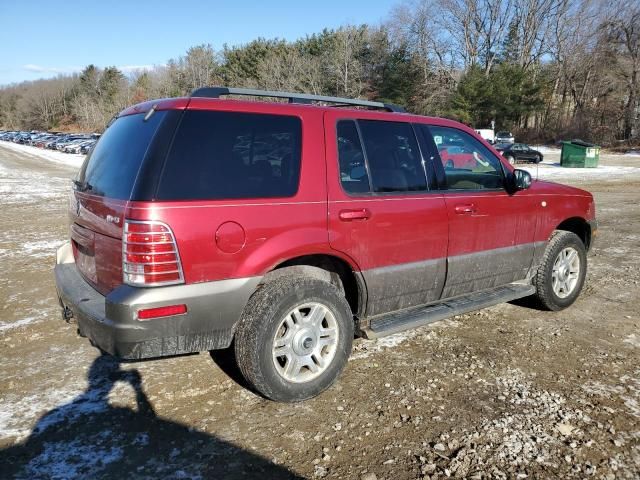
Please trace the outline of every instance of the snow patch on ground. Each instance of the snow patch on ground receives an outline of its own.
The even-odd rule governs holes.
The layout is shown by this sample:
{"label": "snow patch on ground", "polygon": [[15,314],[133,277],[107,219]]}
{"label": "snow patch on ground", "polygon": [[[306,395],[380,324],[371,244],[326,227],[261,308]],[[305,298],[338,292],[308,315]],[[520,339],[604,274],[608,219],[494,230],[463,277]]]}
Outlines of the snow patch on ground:
{"label": "snow patch on ground", "polygon": [[12,142],[0,141],[0,145],[9,149],[23,153],[53,162],[79,168],[84,160],[85,155],[75,154],[68,154],[55,150],[45,149],[27,145],[16,144]]}
{"label": "snow patch on ground", "polygon": [[[56,251],[66,240],[51,240],[29,241],[24,243],[19,246],[13,246],[10,235],[4,238],[0,235],[0,259],[7,258],[55,258]],[[6,240],[7,244],[4,244]]]}
{"label": "snow patch on ground", "polygon": [[13,204],[28,205],[43,201],[58,198],[70,190],[70,178],[58,177],[53,177],[44,173],[28,172],[24,170],[11,170],[4,167],[0,166],[0,203],[4,205],[15,205]]}
{"label": "snow patch on ground", "polygon": [[[76,406],[78,410],[74,411],[68,407],[75,404],[66,402],[72,402],[75,397],[82,393],[83,385],[78,383],[72,385],[68,385],[61,389],[49,388],[43,388],[41,394],[28,395],[19,397],[13,395],[0,398],[0,439],[9,438],[24,439],[32,433],[33,421],[42,415],[47,414],[37,426],[38,432],[42,431],[52,424],[62,421],[68,415],[72,415],[74,418],[82,414],[102,411],[103,402],[96,403],[89,400]],[[60,403],[64,405],[61,409],[55,409]],[[50,414],[46,413],[54,409]]]}
{"label": "snow patch on ground", "polygon": [[369,341],[360,343],[355,346],[352,354],[349,358],[349,361],[366,358],[375,353],[377,353],[389,348],[393,348],[403,343],[407,340],[414,337],[416,333],[416,330],[411,330],[409,331],[399,333],[378,339],[373,342]]}
{"label": "snow patch on ground", "polygon": [[363,341],[354,344],[353,351],[348,361],[366,358],[373,354],[378,353],[390,348],[394,348],[400,345],[406,341],[426,332],[428,336],[435,335],[436,330],[444,328],[456,327],[461,324],[454,319],[446,319],[424,327],[418,328],[380,338],[374,341]]}
{"label": "snow patch on ground", "polygon": [[621,376],[614,384],[605,384],[601,382],[588,382],[582,385],[582,389],[589,394],[609,399],[617,397],[622,401],[627,408],[629,414],[640,419],[640,370],[637,370],[633,376],[625,375]]}
{"label": "snow patch on ground", "polygon": [[[6,322],[0,321],[0,332],[4,332],[8,330],[16,328],[33,323],[41,317],[28,317],[12,322]],[[0,414],[1,416],[1,411]]]}
{"label": "snow patch on ground", "polygon": [[594,168],[569,168],[561,167],[560,164],[545,161],[538,165],[522,165],[518,164],[517,168],[528,171],[534,179],[547,180],[565,179],[582,180],[592,180],[596,179],[600,181],[609,179],[618,180],[632,176],[640,176],[640,167],[618,166],[601,166]]}
{"label": "snow patch on ground", "polygon": [[[73,381],[62,386],[46,384],[42,385],[39,393],[30,395],[0,395],[0,439],[7,438],[23,439],[30,435],[39,435],[50,427],[65,421],[74,421],[85,415],[93,415],[109,410],[109,394],[114,385],[109,379],[111,365],[105,360],[100,366],[93,366],[89,374],[89,384],[75,377]],[[123,370],[121,381],[125,381],[129,373]],[[38,419],[34,427],[34,419]]]}
{"label": "snow patch on ground", "polygon": [[21,254],[27,255],[33,257],[54,257],[56,249],[66,242],[63,240],[45,240],[43,241],[28,242],[23,244]]}
{"label": "snow patch on ground", "polygon": [[640,337],[632,333],[633,334],[628,335],[623,342],[627,344],[631,345],[635,347],[640,347]]}
{"label": "snow patch on ground", "polygon": [[556,154],[560,155],[562,149],[555,147],[540,145],[530,145],[531,148],[538,151],[544,155],[551,154]]}
{"label": "snow patch on ground", "polygon": [[[64,479],[85,478],[89,471],[95,475],[108,465],[121,459],[123,455],[123,448],[111,446],[103,449],[98,445],[85,445],[77,440],[67,442],[45,443],[43,451],[32,459],[17,478],[43,478]],[[107,437],[114,432],[107,431],[102,434]]]}

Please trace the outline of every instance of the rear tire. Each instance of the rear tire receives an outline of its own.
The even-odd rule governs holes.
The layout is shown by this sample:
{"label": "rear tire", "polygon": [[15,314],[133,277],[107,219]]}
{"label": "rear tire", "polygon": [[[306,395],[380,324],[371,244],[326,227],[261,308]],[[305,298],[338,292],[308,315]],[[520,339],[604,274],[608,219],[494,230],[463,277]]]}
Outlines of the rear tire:
{"label": "rear tire", "polygon": [[257,391],[269,399],[284,402],[302,401],[318,395],[332,385],[346,364],[351,351],[354,329],[353,315],[344,296],[335,285],[311,276],[295,273],[289,275],[277,275],[260,285],[249,301],[237,329],[234,340],[236,361],[245,379]]}
{"label": "rear tire", "polygon": [[552,236],[547,246],[537,273],[533,280],[536,291],[535,297],[544,308],[553,311],[561,310],[568,307],[575,302],[583,287],[586,275],[587,267],[586,249],[580,238],[575,233],[564,231],[556,231]]}
{"label": "rear tire", "polygon": [[510,165],[515,165],[516,161],[514,157],[510,155],[506,157],[506,158]]}

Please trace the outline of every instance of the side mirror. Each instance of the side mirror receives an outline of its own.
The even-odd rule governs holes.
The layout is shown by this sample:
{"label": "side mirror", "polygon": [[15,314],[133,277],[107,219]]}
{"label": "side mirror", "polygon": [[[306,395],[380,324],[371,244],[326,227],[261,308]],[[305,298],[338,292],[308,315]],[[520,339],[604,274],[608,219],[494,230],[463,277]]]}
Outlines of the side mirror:
{"label": "side mirror", "polygon": [[513,191],[524,190],[530,188],[532,182],[532,178],[529,172],[524,170],[519,169],[515,169],[512,174],[512,187]]}

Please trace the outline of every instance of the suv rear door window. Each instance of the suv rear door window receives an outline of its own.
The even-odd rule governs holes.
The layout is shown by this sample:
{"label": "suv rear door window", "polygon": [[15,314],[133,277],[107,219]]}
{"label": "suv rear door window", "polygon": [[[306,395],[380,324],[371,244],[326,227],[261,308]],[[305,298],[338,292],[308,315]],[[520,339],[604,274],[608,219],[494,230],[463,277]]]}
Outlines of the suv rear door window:
{"label": "suv rear door window", "polygon": [[410,123],[367,120],[358,120],[358,124],[363,139],[372,186],[374,192],[403,192],[427,190],[427,183],[419,148],[412,127]]}
{"label": "suv rear door window", "polygon": [[300,118],[289,116],[213,111],[186,111],[178,129],[167,159],[157,193],[158,200],[204,200],[250,198],[289,197],[296,194],[299,182],[301,149],[301,123]]}
{"label": "suv rear door window", "polygon": [[152,115],[148,120],[144,121],[144,114],[130,115],[118,118],[108,127],[86,159],[78,175],[79,188],[92,194],[117,199],[129,199],[144,157],[156,131],[167,113],[166,111],[159,111]]}

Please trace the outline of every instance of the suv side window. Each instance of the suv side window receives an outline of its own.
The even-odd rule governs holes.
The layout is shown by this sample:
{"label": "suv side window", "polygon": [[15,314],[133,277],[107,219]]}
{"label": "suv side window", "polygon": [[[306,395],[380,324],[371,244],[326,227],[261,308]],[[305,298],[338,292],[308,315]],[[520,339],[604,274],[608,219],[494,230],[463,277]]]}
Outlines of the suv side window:
{"label": "suv side window", "polygon": [[299,118],[290,116],[214,111],[187,110],[179,126],[165,163],[157,194],[158,200],[205,200],[251,198],[288,197],[294,196],[298,189],[301,155],[301,122]]}
{"label": "suv side window", "polygon": [[355,122],[352,120],[343,120],[338,122],[337,130],[338,153],[340,172],[340,181],[345,192],[354,194],[370,192],[370,184],[365,162],[364,154]]}
{"label": "suv side window", "polygon": [[421,191],[427,190],[426,177],[419,148],[411,124],[407,123],[370,120],[357,120],[363,140],[373,192],[398,192]]}
{"label": "suv side window", "polygon": [[476,139],[465,132],[454,128],[437,126],[429,126],[428,129],[438,150],[440,158],[445,175],[447,188],[451,190],[469,190],[502,189],[504,184],[504,174],[501,162],[484,146]]}

